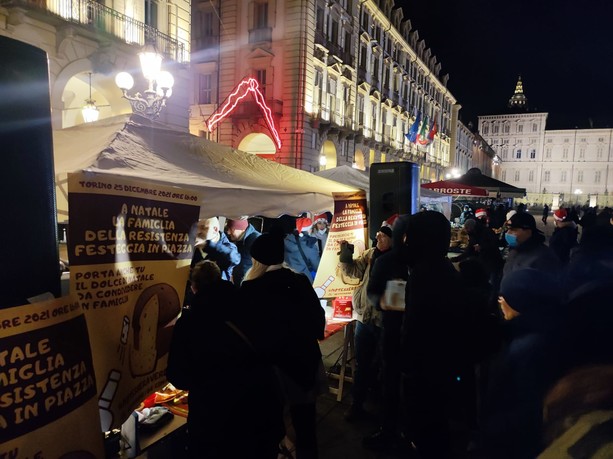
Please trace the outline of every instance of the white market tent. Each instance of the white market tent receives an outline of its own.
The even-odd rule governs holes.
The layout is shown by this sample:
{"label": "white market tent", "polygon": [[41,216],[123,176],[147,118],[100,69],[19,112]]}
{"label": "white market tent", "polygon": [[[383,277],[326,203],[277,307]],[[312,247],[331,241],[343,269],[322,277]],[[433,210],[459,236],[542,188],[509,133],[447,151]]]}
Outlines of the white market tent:
{"label": "white market tent", "polygon": [[[342,183],[362,189],[367,193],[367,199],[370,195],[369,191],[370,185],[370,181],[367,173],[351,167],[347,165],[340,166],[315,172],[314,174]],[[445,214],[450,219],[452,198],[444,194],[420,187],[420,203],[428,206]]]}
{"label": "white market tent", "polygon": [[67,173],[84,170],[98,173],[135,178],[198,191],[202,194],[200,218],[221,215],[234,219],[243,215],[277,217],[283,214],[297,215],[303,212],[315,212],[334,211],[333,192],[357,192],[357,188],[320,177],[307,172],[277,163],[183,132],[173,130],[135,115],[122,115],[53,132],[58,222],[65,222],[68,218],[67,189]]}

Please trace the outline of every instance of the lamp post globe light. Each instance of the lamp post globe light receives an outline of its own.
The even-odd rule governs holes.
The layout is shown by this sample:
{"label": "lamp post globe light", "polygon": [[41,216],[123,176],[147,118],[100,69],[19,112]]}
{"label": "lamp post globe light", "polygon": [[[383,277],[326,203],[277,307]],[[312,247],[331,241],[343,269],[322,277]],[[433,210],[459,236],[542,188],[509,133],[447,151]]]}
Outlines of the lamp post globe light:
{"label": "lamp post globe light", "polygon": [[124,72],[118,73],[115,79],[115,83],[122,91],[123,97],[129,101],[132,107],[133,112],[137,113],[150,119],[157,119],[166,101],[172,94],[172,88],[174,84],[174,77],[167,71],[161,71],[162,55],[158,53],[153,45],[147,44],[139,55],[142,73],[148,83],[148,87],[142,95],[139,91],[133,95],[127,93],[134,85],[134,80],[131,74]]}

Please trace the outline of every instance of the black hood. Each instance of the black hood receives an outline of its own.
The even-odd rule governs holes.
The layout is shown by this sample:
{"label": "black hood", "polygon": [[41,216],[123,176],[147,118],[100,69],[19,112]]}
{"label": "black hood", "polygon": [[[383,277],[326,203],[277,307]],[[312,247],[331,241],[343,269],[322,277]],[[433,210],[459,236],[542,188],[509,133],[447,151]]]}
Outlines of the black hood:
{"label": "black hood", "polygon": [[422,211],[411,216],[407,219],[405,229],[406,238],[405,242],[406,246],[406,251],[410,266],[422,260],[445,258],[448,252],[451,236],[451,228],[449,220],[441,213],[434,211]]}

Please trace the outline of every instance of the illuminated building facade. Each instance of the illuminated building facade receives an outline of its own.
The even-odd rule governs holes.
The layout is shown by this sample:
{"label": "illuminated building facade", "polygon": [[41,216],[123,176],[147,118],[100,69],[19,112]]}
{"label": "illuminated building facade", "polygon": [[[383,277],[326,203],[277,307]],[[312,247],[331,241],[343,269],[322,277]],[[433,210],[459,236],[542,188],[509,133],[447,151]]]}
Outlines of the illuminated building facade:
{"label": "illuminated building facade", "polygon": [[[440,76],[441,65],[393,1],[321,0],[199,0],[192,4],[192,81],[189,124],[189,132],[298,168],[311,171],[346,164],[365,170],[374,162],[406,160],[420,163],[422,181],[438,180],[453,163],[452,133],[456,131],[458,104],[446,87],[448,76]],[[280,149],[256,99],[248,95],[209,130],[208,121],[247,78],[256,79],[279,133]],[[418,112],[423,122],[423,133],[433,134],[427,145],[411,142],[405,137]]]}
{"label": "illuminated building facade", "polygon": [[547,112],[529,112],[521,77],[509,102],[512,113],[479,117],[479,132],[502,160],[500,176],[501,180],[513,185],[527,190],[527,203],[548,203],[556,208],[563,203],[567,205],[574,204],[598,206],[613,205],[613,199],[609,196],[613,183],[613,129],[586,129],[546,130]]}
{"label": "illuminated building facade", "polygon": [[158,120],[178,129],[187,130],[188,120],[188,90],[191,35],[190,1],[186,0],[100,0],[0,0],[0,35],[15,39],[43,49],[49,57],[50,89],[53,129],[60,129],[83,123],[82,109],[88,99],[95,100],[100,119],[131,112],[131,106],[113,80],[119,71],[130,71],[136,78],[135,89],[147,86],[137,78],[141,75],[138,54],[146,43],[153,44],[164,57],[163,68],[171,71],[176,81],[172,95]]}

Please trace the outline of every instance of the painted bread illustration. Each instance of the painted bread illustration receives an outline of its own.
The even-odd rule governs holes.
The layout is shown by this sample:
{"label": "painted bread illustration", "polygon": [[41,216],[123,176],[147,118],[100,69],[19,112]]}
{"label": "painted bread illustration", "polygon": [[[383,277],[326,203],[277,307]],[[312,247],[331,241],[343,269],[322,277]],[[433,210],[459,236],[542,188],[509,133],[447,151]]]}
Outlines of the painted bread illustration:
{"label": "painted bread illustration", "polygon": [[130,368],[133,376],[141,376],[154,371],[158,359],[168,352],[174,322],[181,310],[178,293],[173,287],[165,283],[159,283],[148,287],[140,294],[134,309],[132,323],[133,332],[130,353]]}

